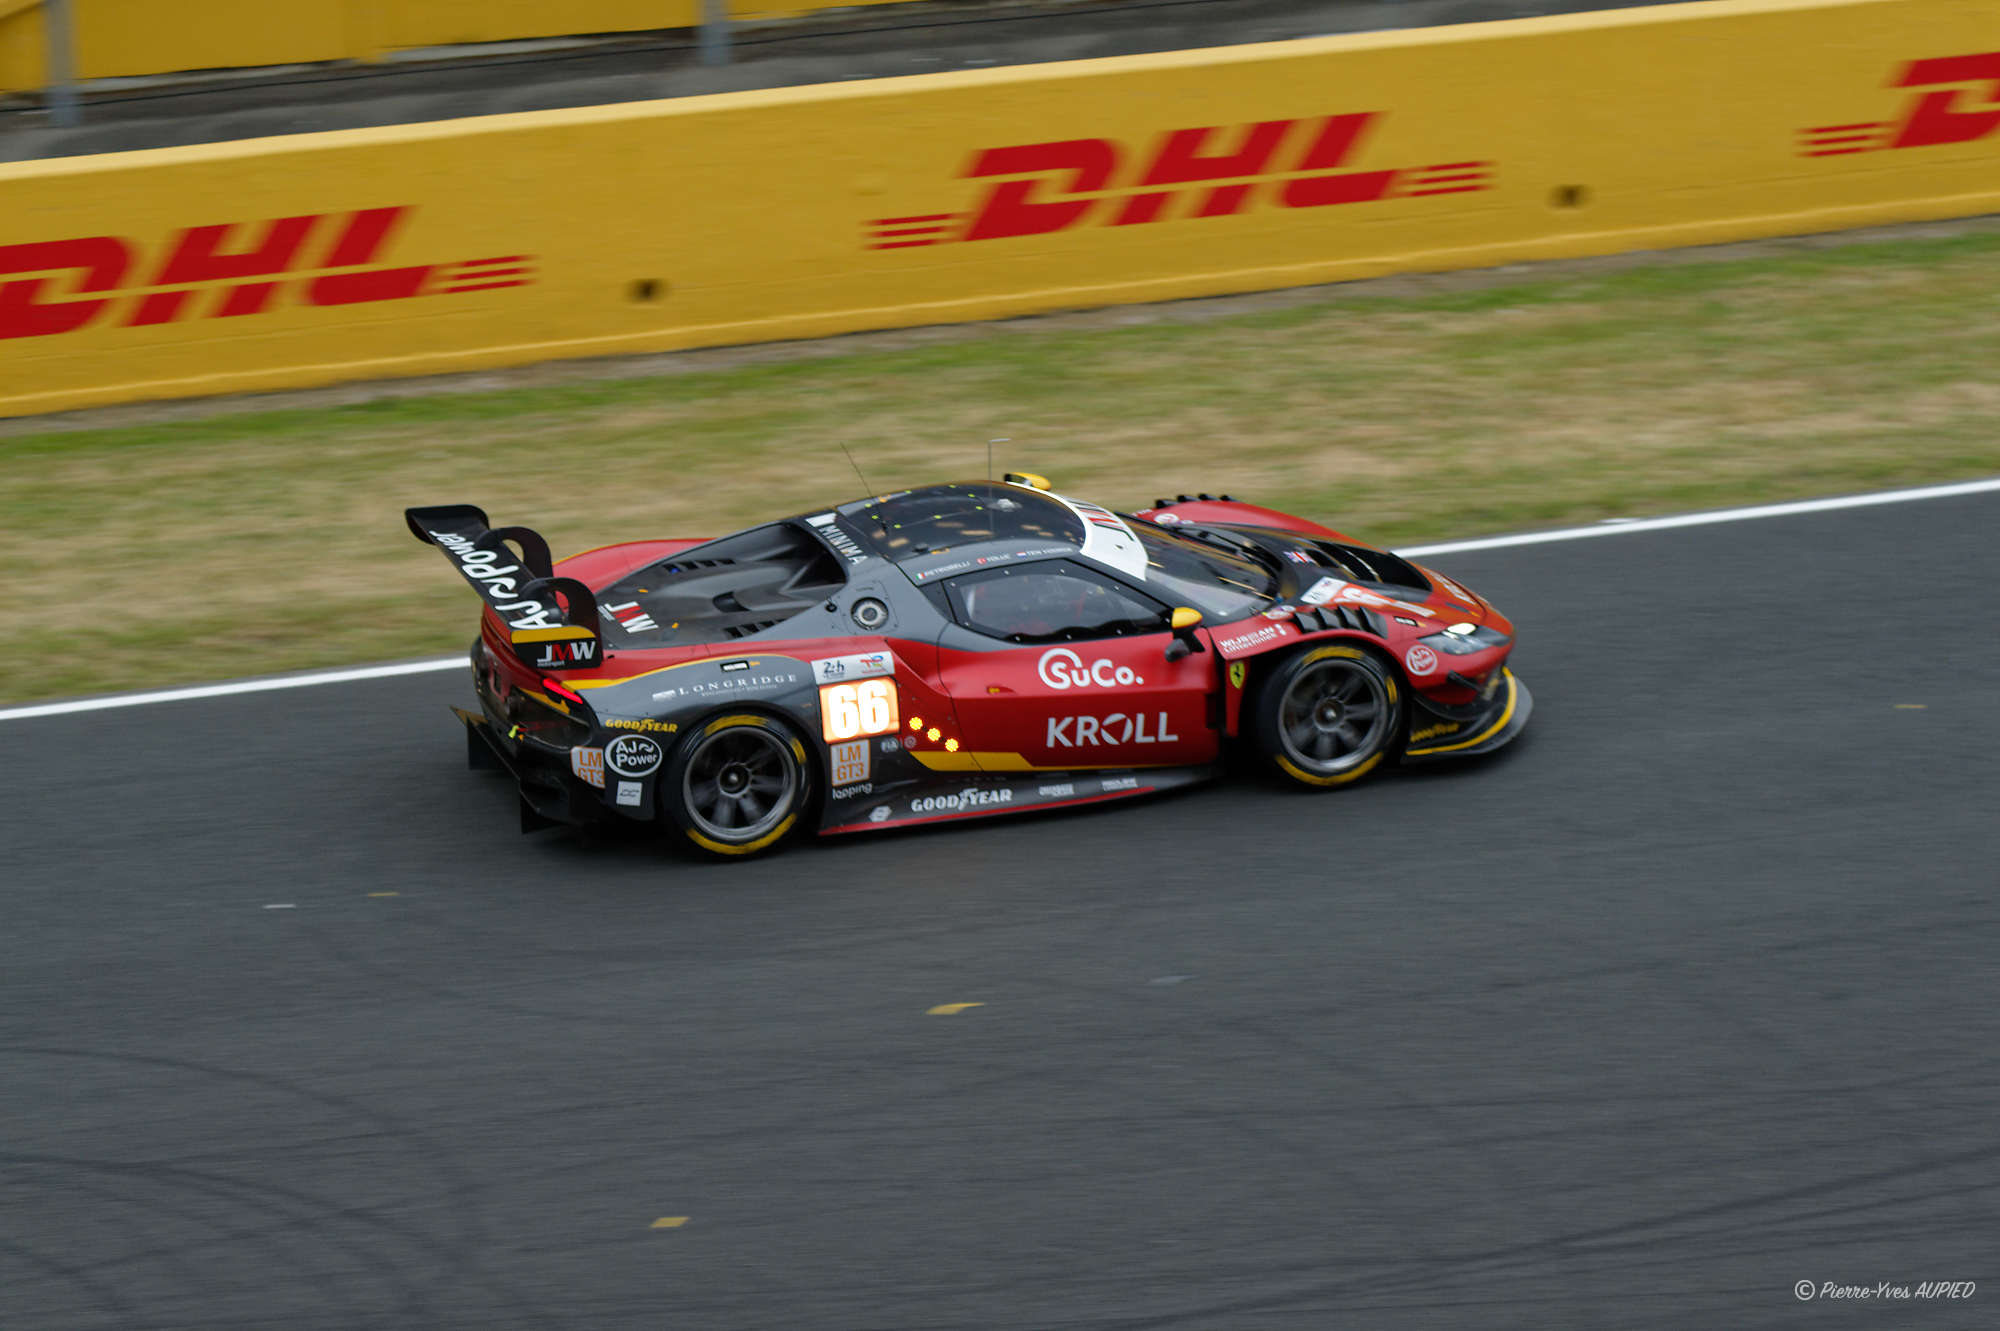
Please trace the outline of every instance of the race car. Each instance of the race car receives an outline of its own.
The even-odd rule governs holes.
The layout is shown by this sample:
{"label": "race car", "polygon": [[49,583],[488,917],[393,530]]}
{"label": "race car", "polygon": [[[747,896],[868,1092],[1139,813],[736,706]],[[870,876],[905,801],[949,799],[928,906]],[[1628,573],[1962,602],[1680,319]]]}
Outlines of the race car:
{"label": "race car", "polygon": [[1514,627],[1481,597],[1441,574],[1307,520],[1222,496],[1183,496],[1128,515],[1054,493],[1041,476],[1011,474],[872,496],[712,539],[643,540],[600,547],[553,564],[546,540],[526,527],[494,527],[474,505],[408,508],[409,531],[443,551],[486,604],[470,657],[478,710],[460,709],[472,767],[505,769],[518,784],[523,831],[556,824],[653,823],[703,853],[744,857],[773,849],[801,828],[831,835],[1098,803],[1176,788],[1219,775],[1232,751],[1246,749],[1283,781],[1315,791],[1345,787],[1383,766],[1489,753],[1521,734],[1533,701],[1508,668]]}

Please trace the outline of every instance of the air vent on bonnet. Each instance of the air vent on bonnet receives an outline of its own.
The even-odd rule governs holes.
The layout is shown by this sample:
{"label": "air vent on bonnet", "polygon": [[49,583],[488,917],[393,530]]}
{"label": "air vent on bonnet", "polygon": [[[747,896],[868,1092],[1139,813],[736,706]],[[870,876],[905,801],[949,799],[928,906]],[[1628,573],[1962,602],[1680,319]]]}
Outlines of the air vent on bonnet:
{"label": "air vent on bonnet", "polygon": [[1302,631],[1311,632],[1327,629],[1341,628],[1365,632],[1383,638],[1385,626],[1381,617],[1371,612],[1348,606],[1333,607],[1304,608],[1294,612],[1293,621]]}
{"label": "air vent on bonnet", "polygon": [[1349,580],[1371,582],[1430,592],[1431,586],[1427,579],[1409,562],[1390,552],[1357,547],[1319,539],[1309,543],[1310,550],[1319,556],[1318,562],[1337,571]]}
{"label": "air vent on bonnet", "polygon": [[728,638],[735,639],[750,636],[775,626],[782,621],[778,620],[767,620],[729,626],[722,631]]}

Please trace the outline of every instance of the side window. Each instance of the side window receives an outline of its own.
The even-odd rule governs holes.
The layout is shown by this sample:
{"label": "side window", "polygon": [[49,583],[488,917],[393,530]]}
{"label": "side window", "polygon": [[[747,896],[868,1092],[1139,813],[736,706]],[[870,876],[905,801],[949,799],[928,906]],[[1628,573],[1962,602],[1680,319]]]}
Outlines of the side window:
{"label": "side window", "polygon": [[1067,561],[1051,561],[966,574],[945,582],[953,617],[965,627],[1001,640],[1023,645],[1165,631],[1170,621],[1166,607],[1111,580]]}

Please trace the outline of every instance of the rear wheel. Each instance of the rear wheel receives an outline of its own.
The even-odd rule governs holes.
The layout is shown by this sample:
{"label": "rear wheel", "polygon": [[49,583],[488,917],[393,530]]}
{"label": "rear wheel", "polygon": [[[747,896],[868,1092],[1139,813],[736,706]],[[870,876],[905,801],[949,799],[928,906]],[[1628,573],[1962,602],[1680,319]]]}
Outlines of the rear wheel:
{"label": "rear wheel", "polygon": [[711,854],[735,857],[753,855],[776,847],[795,827],[811,798],[809,751],[791,727],[774,718],[754,713],[717,716],[692,729],[677,749],[661,783],[659,797],[666,817],[696,847]]}
{"label": "rear wheel", "polygon": [[1358,646],[1333,644],[1299,651],[1276,665],[1256,686],[1251,701],[1252,734],[1262,755],[1279,772],[1296,783],[1326,789],[1356,782],[1378,766],[1402,738],[1403,698],[1393,673],[1373,654]]}

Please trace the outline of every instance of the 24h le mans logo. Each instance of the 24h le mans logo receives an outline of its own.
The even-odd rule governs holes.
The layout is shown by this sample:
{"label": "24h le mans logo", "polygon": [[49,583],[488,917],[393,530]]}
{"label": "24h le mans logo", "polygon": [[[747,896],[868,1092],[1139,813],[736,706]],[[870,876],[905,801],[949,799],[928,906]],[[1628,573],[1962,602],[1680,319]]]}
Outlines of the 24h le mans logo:
{"label": "24h le mans logo", "polygon": [[1906,99],[1898,119],[1815,126],[1800,130],[1798,151],[1800,156],[1821,157],[1964,143],[1980,140],[2000,130],[2000,51],[1908,61],[1887,86],[1923,90]]}
{"label": "24h le mans logo", "polygon": [[946,212],[878,218],[867,223],[866,248],[892,249],[1049,234],[1084,225],[1119,226],[1236,215],[1254,207],[1308,208],[1491,189],[1492,161],[1471,160],[1416,167],[1346,170],[1382,112],[1358,112],[1303,119],[1274,120],[1232,127],[1197,127],[1169,131],[1140,148],[1098,137],[989,148],[976,153],[960,175],[970,179],[994,179],[968,213]]}
{"label": "24h le mans logo", "polygon": [[197,317],[220,318],[260,314],[280,302],[329,307],[522,286],[532,282],[529,256],[516,255],[443,263],[384,265],[379,262],[394,232],[415,207],[395,206],[336,213],[196,226],[179,231],[148,263],[144,247],[125,237],[96,236],[0,246],[0,339],[44,336],[72,332],[98,321],[131,328]]}

